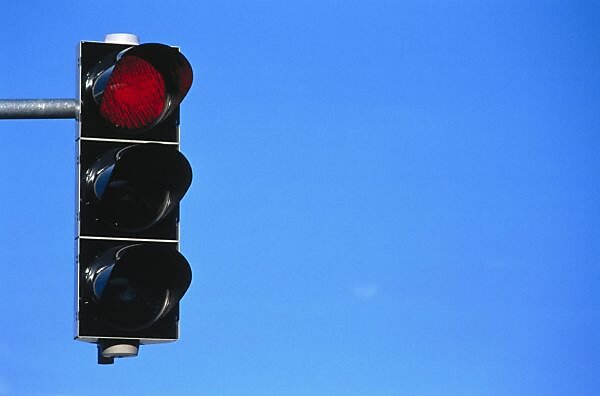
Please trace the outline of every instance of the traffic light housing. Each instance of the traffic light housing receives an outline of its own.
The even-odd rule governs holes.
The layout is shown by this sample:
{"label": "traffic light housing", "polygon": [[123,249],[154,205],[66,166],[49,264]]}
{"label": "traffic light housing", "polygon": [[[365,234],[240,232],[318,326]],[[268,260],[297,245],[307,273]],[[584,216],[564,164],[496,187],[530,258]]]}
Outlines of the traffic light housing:
{"label": "traffic light housing", "polygon": [[112,363],[115,357],[136,356],[140,344],[174,341],[179,338],[179,302],[191,283],[191,267],[179,250],[179,203],[192,183],[191,165],[179,150],[179,106],[192,84],[192,70],[190,64],[177,48],[161,44],[143,44],[139,45],[91,42],[81,42],[79,57],[79,89],[80,109],[77,138],[76,269],[76,339],[98,344],[98,363]]}

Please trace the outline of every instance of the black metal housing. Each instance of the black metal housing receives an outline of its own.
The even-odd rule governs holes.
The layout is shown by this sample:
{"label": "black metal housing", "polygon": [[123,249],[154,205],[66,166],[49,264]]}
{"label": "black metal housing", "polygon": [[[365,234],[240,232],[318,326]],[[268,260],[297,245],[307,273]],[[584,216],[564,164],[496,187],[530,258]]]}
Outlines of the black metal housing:
{"label": "black metal housing", "polygon": [[[126,45],[91,42],[82,42],[80,48],[79,99],[81,103],[76,141],[77,153],[76,238],[76,339],[106,346],[120,343],[137,345],[178,340],[179,334],[179,302],[191,283],[191,270],[188,262],[179,251],[179,203],[190,186],[192,175],[191,165],[179,150],[179,105],[192,83],[192,68],[177,48],[159,44]],[[98,79],[108,80],[114,63],[128,56],[142,57],[163,75],[167,94],[165,110],[155,124],[138,130],[128,130],[111,125],[98,111],[102,95],[101,83],[93,88]]]}

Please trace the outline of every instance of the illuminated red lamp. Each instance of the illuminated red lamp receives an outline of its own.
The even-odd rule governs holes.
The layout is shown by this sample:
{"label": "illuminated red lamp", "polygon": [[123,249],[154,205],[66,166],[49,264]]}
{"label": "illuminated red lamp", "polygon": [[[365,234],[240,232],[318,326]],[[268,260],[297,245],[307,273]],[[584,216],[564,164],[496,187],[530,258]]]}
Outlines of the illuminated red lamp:
{"label": "illuminated red lamp", "polygon": [[92,84],[92,94],[99,107],[99,114],[115,127],[132,132],[143,131],[161,122],[179,105],[191,87],[192,81],[192,69],[186,58],[175,48],[161,44],[143,44],[125,49],[116,55],[116,63],[98,73]]}

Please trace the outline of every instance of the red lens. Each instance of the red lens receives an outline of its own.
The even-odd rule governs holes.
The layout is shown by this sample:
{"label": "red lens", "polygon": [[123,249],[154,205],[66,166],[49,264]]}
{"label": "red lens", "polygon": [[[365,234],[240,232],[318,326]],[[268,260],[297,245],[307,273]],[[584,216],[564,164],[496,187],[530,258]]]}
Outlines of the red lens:
{"label": "red lens", "polygon": [[117,127],[129,129],[140,129],[155,123],[161,116],[165,107],[165,84],[162,76],[150,63],[143,59],[135,56],[125,56],[116,65],[105,88],[99,110],[102,116]]}

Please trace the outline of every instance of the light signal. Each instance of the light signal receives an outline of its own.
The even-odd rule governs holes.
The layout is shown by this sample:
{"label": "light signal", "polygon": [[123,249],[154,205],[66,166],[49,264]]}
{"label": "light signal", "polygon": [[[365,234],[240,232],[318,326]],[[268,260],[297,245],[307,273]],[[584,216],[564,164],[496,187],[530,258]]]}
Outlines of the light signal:
{"label": "light signal", "polygon": [[112,363],[115,357],[136,356],[140,344],[174,341],[179,338],[179,302],[191,283],[191,267],[179,250],[179,203],[192,183],[191,165],[179,150],[179,105],[191,87],[192,71],[190,64],[177,48],[161,44],[126,44],[81,42],[79,60],[79,89],[80,109],[77,139],[76,271],[77,275],[76,339],[98,344],[98,363]]}

